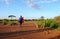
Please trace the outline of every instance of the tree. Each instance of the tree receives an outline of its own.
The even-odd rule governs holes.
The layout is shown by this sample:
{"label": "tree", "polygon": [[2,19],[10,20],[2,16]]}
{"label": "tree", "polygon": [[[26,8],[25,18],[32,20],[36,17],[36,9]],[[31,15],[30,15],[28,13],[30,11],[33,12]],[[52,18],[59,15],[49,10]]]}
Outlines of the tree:
{"label": "tree", "polygon": [[55,17],[55,21],[58,23],[60,23],[60,16],[56,16],[58,17]]}
{"label": "tree", "polygon": [[56,23],[58,26],[59,29],[60,27],[60,16],[56,16],[54,19]]}
{"label": "tree", "polygon": [[44,28],[45,27],[45,23],[44,16],[41,16],[40,23],[41,21],[41,27]]}
{"label": "tree", "polygon": [[44,20],[44,16],[41,16],[41,20]]}
{"label": "tree", "polygon": [[13,17],[17,17],[13,15],[9,15],[8,17],[11,18],[11,21]]}
{"label": "tree", "polygon": [[9,23],[11,26],[15,23],[12,21],[13,17],[17,17],[13,15],[11,15],[7,16],[12,19],[11,20],[10,22],[9,20]]}

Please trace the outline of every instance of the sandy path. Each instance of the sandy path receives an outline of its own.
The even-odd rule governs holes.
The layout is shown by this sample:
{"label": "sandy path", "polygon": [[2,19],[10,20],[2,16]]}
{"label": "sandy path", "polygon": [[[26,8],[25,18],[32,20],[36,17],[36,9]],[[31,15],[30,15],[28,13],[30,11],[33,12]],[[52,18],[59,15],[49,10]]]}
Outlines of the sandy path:
{"label": "sandy path", "polygon": [[[34,22],[27,22],[23,24],[21,28],[20,27],[19,25],[15,26],[17,25],[13,26],[4,26],[2,27],[0,26],[0,39],[51,39],[49,38],[54,39],[56,39],[54,38],[60,35],[60,31],[54,31],[54,30],[50,32],[50,34],[47,33],[49,32],[45,31],[49,29],[47,29],[41,30],[43,29],[37,30],[37,29]],[[11,33],[1,33],[2,32],[13,32]],[[20,31],[21,29],[22,31]],[[27,31],[25,31],[25,30],[26,30]],[[29,32],[29,30],[30,30],[30,31]],[[33,31],[34,30],[36,31]],[[57,39],[58,39],[58,38],[57,37]],[[60,39],[60,38],[59,37],[59,39]],[[23,31],[23,30],[24,30],[24,31]]]}
{"label": "sandy path", "polygon": [[21,28],[19,24],[17,25],[9,26],[11,25],[0,25],[0,33],[9,32],[11,32],[22,31],[34,30],[38,29],[37,28],[34,22],[24,22]]}

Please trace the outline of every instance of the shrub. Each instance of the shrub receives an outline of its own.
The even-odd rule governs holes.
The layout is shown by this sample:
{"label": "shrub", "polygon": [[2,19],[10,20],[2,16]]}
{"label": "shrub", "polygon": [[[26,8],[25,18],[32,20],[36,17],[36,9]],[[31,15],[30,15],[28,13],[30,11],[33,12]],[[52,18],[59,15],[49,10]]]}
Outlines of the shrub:
{"label": "shrub", "polygon": [[3,25],[7,25],[7,22],[3,22]]}
{"label": "shrub", "polygon": [[1,24],[4,22],[0,21],[0,25]]}
{"label": "shrub", "polygon": [[7,25],[8,21],[5,19],[3,19],[2,22],[3,25]]}
{"label": "shrub", "polygon": [[48,23],[45,23],[45,27],[49,27],[50,25],[49,21]]}
{"label": "shrub", "polygon": [[45,27],[50,27],[51,22],[47,22],[49,21],[45,22]]}
{"label": "shrub", "polygon": [[52,22],[50,25],[50,28],[55,29],[59,28],[58,27],[57,23]]}
{"label": "shrub", "polygon": [[45,23],[40,21],[37,23],[39,29],[41,26],[41,28],[45,27]]}
{"label": "shrub", "polygon": [[42,25],[38,24],[38,28],[42,27],[40,26]]}
{"label": "shrub", "polygon": [[8,24],[12,26],[12,22],[11,22]]}
{"label": "shrub", "polygon": [[17,25],[17,23],[13,22],[8,23],[12,26],[13,25]]}

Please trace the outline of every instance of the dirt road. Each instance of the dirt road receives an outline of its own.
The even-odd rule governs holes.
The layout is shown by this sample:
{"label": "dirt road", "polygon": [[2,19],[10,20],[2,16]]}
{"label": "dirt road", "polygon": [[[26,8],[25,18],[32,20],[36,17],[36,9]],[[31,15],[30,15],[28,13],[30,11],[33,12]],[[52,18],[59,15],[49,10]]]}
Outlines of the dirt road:
{"label": "dirt road", "polygon": [[[60,32],[56,31],[51,31],[49,35],[47,31],[49,29],[45,28],[44,30],[42,29],[37,29],[34,23],[35,22],[27,22],[23,24],[21,28],[19,25],[11,26],[5,26],[1,27],[0,25],[0,39],[52,39],[53,37],[53,39],[58,36],[60,35]],[[3,32],[3,33],[2,34],[2,32]],[[57,39],[58,39],[58,38],[57,37]]]}

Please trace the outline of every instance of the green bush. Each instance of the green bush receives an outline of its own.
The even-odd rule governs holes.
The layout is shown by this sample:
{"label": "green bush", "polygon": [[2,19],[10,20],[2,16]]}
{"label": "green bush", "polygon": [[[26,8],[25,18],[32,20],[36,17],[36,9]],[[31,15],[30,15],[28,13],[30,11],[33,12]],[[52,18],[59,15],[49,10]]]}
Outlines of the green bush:
{"label": "green bush", "polygon": [[13,26],[12,25],[12,22],[10,21],[9,20],[9,25]]}
{"label": "green bush", "polygon": [[4,22],[0,21],[0,25],[1,24]]}
{"label": "green bush", "polygon": [[50,25],[52,22],[52,20],[45,20],[45,27],[50,27]]}
{"label": "green bush", "polygon": [[42,27],[40,26],[42,25],[38,24],[38,28]]}
{"label": "green bush", "polygon": [[55,29],[59,28],[58,27],[57,23],[53,22],[50,24],[50,28]]}
{"label": "green bush", "polygon": [[3,25],[7,25],[7,22],[3,22]]}
{"label": "green bush", "polygon": [[8,23],[7,19],[3,19],[2,22],[3,25],[7,25]]}
{"label": "green bush", "polygon": [[45,25],[45,27],[50,27],[50,22],[46,22]]}
{"label": "green bush", "polygon": [[18,23],[12,22],[8,23],[12,26],[12,25],[16,25]]}
{"label": "green bush", "polygon": [[39,29],[41,26],[41,28],[45,27],[45,25],[44,21],[39,21],[37,24]]}

